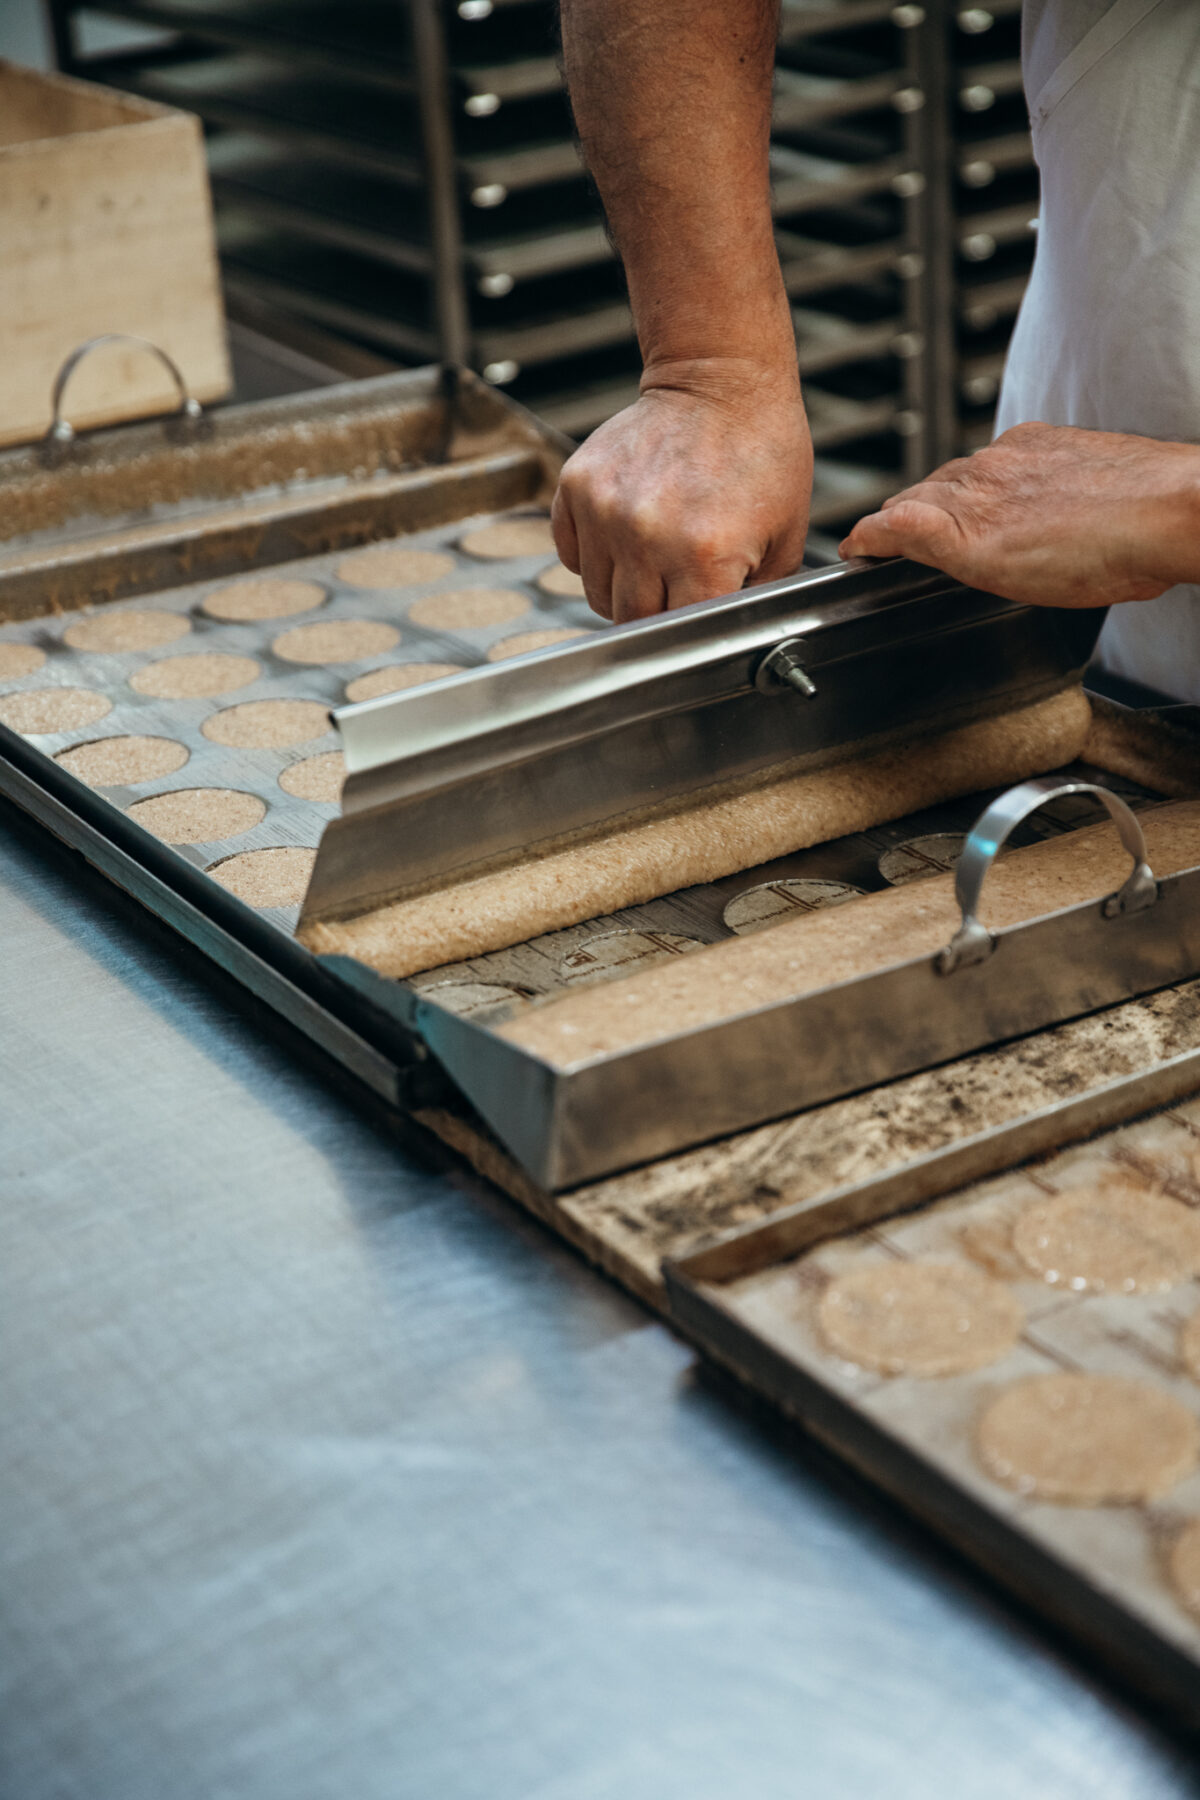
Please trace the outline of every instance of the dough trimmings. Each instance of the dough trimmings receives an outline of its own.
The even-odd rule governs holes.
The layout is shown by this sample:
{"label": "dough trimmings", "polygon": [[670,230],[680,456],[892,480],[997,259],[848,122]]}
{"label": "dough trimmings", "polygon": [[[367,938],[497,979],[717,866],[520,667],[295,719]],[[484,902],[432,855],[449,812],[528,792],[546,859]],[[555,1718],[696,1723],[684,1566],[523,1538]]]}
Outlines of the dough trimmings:
{"label": "dough trimmings", "polygon": [[183,789],[149,797],[127,807],[128,816],[169,844],[217,842],[243,834],[259,824],[266,815],[266,806],[257,796],[236,790],[216,789]]}
{"label": "dough trimmings", "polygon": [[448,590],[420,599],[409,608],[408,617],[414,623],[423,627],[450,630],[478,629],[500,624],[520,617],[530,610],[530,602],[526,596],[514,590],[477,587]]}
{"label": "dough trimmings", "polygon": [[1188,1610],[1200,1618],[1200,1517],[1189,1521],[1172,1539],[1166,1558],[1168,1575],[1177,1597]]}
{"label": "dough trimmings", "polygon": [[411,663],[385,666],[355,678],[347,684],[345,692],[347,701],[360,702],[428,683],[463,671],[463,665],[443,663]]}
{"label": "dough trimmings", "polygon": [[[399,977],[494,950],[689,886],[746,870],[801,848],[943,800],[952,792],[973,792],[1063,764],[1077,754],[1090,715],[1086,698],[1074,691],[1015,713],[821,770],[804,770],[745,789],[734,784],[677,813],[620,823],[601,835],[429,893],[401,899],[354,920],[305,926],[309,948],[357,955],[382,973]],[[780,999],[782,953],[789,995],[945,946],[960,921],[951,877],[863,897],[848,914],[835,910],[783,920],[766,932],[724,941],[688,959],[696,970],[677,982],[668,967],[629,976],[631,1000],[595,1010],[586,991],[542,1005],[500,1032],[554,1062],[568,1063]],[[1039,844],[999,862],[990,879],[1008,894],[989,891],[989,924],[1003,911],[1005,923],[1065,904],[1073,886],[1103,894],[1122,867],[1119,841],[1106,825],[1092,841],[1086,831],[1072,833],[1066,857],[1049,844],[1062,863],[1038,879]],[[1148,812],[1147,831],[1163,847],[1154,823],[1200,842],[1200,808],[1181,820],[1177,807]],[[1026,855],[1035,858],[1035,868],[1014,892],[1011,871]]]}
{"label": "dough trimmings", "polygon": [[277,637],[271,646],[275,654],[285,661],[308,665],[335,664],[362,660],[391,650],[399,641],[401,633],[393,626],[381,621],[358,619],[330,619],[295,627]]}
{"label": "dough trimmings", "polygon": [[224,622],[251,622],[278,618],[312,610],[326,602],[325,589],[316,583],[301,579],[270,577],[239,580],[216,589],[202,601],[200,610],[211,618]]}
{"label": "dough trimmings", "polygon": [[555,542],[549,519],[541,515],[525,515],[497,521],[470,531],[460,541],[460,548],[474,557],[487,560],[500,560],[555,553]]}
{"label": "dough trimmings", "polygon": [[211,866],[208,872],[218,883],[251,906],[258,908],[281,908],[302,904],[316,858],[316,850],[292,846],[246,850]]}
{"label": "dough trimmings", "polygon": [[202,733],[212,741],[233,748],[291,748],[322,737],[332,730],[328,708],[316,701],[278,699],[246,702],[224,709],[204,720],[201,726]]}
{"label": "dough trimmings", "polygon": [[1024,1321],[1024,1311],[1008,1287],[967,1264],[913,1261],[863,1264],[834,1278],[822,1294],[817,1316],[824,1340],[837,1356],[883,1374],[934,1378],[985,1367],[1007,1354],[1016,1342]]}
{"label": "dough trimmings", "polygon": [[457,565],[454,557],[442,552],[385,545],[379,545],[356,552],[343,558],[336,567],[337,577],[347,584],[368,590],[376,590],[408,587],[439,579],[453,572]]}
{"label": "dough trimmings", "polygon": [[574,630],[569,628],[550,628],[517,634],[493,645],[487,652],[487,662],[497,662],[538,650],[557,643],[578,639],[587,634],[585,629]]}
{"label": "dough trimmings", "polygon": [[153,736],[127,735],[96,739],[58,753],[54,761],[91,787],[131,786],[176,772],[188,761],[189,753],[185,745],[172,739]]}
{"label": "dough trimmings", "polygon": [[[951,938],[959,920],[952,875],[865,895],[849,906],[784,917],[762,932],[721,940],[684,964],[632,975],[620,1003],[584,993],[552,997],[500,1030],[501,1035],[560,1066],[645,1043],[883,969],[907,957],[932,956]],[[575,857],[563,852],[498,875],[444,889],[433,899],[402,902],[337,930],[351,954],[388,956],[388,974],[410,973],[395,964],[435,936],[442,961],[458,960],[576,922],[591,898],[597,915],[652,898],[646,887],[627,879],[633,852],[652,837],[648,826],[613,842],[602,860],[588,844]],[[1120,841],[1101,827],[1088,828],[1013,851],[991,871],[988,924],[994,929],[1104,893]],[[658,862],[675,888],[714,878],[723,856],[753,836],[763,848],[768,821],[754,818],[768,792],[762,789],[737,807],[716,808],[690,843],[671,820],[651,840],[658,855],[668,845],[673,855]],[[1200,851],[1200,805],[1180,803],[1148,810],[1144,815],[1153,868],[1191,867]],[[805,788],[825,803],[831,790],[845,795],[851,771],[835,771],[780,786],[776,796],[795,795],[791,809],[771,807],[770,856],[785,854],[774,824],[794,830],[807,811]],[[510,920],[517,929],[502,940],[496,924]],[[893,757],[893,780],[904,768],[904,757]],[[695,855],[698,839],[707,850],[703,864]]]}
{"label": "dough trimmings", "polygon": [[289,765],[279,776],[279,786],[290,795],[314,803],[339,805],[345,777],[344,753],[338,749],[312,756]]}
{"label": "dough trimmings", "polygon": [[1136,1379],[1066,1372],[1030,1377],[1011,1386],[989,1405],[979,1422],[976,1445],[983,1466],[995,1479],[1023,1494],[1061,1505],[1090,1506],[1139,1503],[1166,1493],[1195,1469],[1200,1451],[1200,1424],[1191,1412],[1166,1391]]}
{"label": "dough trimmings", "polygon": [[125,653],[149,650],[177,640],[190,632],[190,622],[184,615],[158,610],[106,610],[88,614],[73,622],[63,633],[64,642],[77,651],[97,653]]}
{"label": "dough trimmings", "polygon": [[129,686],[143,695],[159,698],[176,699],[213,697],[245,687],[257,679],[260,673],[259,664],[251,658],[216,652],[202,652],[159,660],[136,670],[129,678]]}
{"label": "dough trimmings", "polygon": [[90,690],[68,687],[54,687],[13,693],[0,698],[0,721],[22,735],[48,735],[75,729],[97,722],[112,711],[112,703],[106,695]]}
{"label": "dough trimmings", "polygon": [[1050,1284],[1095,1292],[1138,1293],[1164,1291],[1200,1272],[1200,1216],[1178,1200],[1135,1188],[1117,1172],[1092,1189],[1068,1191],[1026,1207],[1012,1229],[1014,1249],[1029,1269]]}

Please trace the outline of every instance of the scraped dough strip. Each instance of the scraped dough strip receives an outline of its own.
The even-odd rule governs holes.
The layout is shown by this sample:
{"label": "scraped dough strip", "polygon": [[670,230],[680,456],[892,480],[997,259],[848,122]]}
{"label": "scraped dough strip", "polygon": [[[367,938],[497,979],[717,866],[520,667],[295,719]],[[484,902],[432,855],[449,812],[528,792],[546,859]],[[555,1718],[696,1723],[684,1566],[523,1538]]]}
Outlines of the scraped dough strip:
{"label": "scraped dough strip", "polygon": [[299,935],[312,951],[350,954],[398,979],[423,970],[511,946],[536,936],[688,887],[730,875],[820,842],[862,830],[959,795],[1027,777],[1070,761],[1079,753],[1090,723],[1089,703],[1076,688],[1026,709],[816,771],[811,770],[638,823],[427,894],[401,900],[349,921],[308,923]]}
{"label": "scraped dough strip", "polygon": [[[864,896],[849,907],[792,915],[754,935],[726,941],[602,988],[563,996],[500,1028],[500,1034],[561,1067],[593,1055],[632,1047],[878,971],[908,959],[933,954],[947,944],[960,923],[952,873]],[[1008,853],[989,872],[981,914],[988,928],[1000,929],[1113,892],[1129,873],[1130,859],[1107,822]],[[1163,875],[1200,864],[1200,802],[1180,802],[1141,814],[1152,869]]]}
{"label": "scraped dough strip", "polygon": [[1094,711],[1091,728],[1082,752],[1083,759],[1113,774],[1129,779],[1171,798],[1190,798],[1200,794],[1200,755],[1184,734],[1140,718],[1136,712],[1122,711],[1101,701]]}

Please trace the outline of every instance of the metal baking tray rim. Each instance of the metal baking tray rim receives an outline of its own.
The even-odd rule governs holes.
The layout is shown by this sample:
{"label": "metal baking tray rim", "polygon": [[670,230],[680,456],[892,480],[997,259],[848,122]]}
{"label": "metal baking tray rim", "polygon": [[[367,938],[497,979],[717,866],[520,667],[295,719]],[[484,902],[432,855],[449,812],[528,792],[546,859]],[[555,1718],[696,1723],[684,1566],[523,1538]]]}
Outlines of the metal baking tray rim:
{"label": "metal baking tray rim", "polygon": [[1067,1633],[1075,1644],[1189,1730],[1200,1730],[1200,1689],[1192,1659],[1124,1609],[1114,1598],[1004,1520],[990,1513],[886,1428],[759,1339],[723,1303],[714,1287],[691,1273],[693,1257],[663,1264],[670,1318],[691,1342],[772,1403],[1012,1594]]}
{"label": "metal baking tray rim", "polygon": [[425,1105],[441,1084],[424,1045],[393,1018],[371,1007],[363,995],[331,977],[318,958],[132,819],[0,723],[0,796],[10,800],[274,1009],[300,1028],[393,1106]]}

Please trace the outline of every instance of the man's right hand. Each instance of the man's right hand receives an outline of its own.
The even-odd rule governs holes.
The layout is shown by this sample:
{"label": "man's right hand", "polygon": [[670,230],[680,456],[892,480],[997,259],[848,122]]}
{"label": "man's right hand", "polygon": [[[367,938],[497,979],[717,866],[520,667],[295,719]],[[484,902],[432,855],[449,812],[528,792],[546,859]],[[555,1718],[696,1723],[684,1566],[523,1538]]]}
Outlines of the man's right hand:
{"label": "man's right hand", "polygon": [[621,622],[735,591],[749,582],[774,580],[798,569],[804,551],[812,477],[811,442],[795,369],[731,359],[700,360],[648,368],[638,401],[600,427],[566,463],[552,512],[556,541],[562,563],[582,577],[590,606],[603,616]]}

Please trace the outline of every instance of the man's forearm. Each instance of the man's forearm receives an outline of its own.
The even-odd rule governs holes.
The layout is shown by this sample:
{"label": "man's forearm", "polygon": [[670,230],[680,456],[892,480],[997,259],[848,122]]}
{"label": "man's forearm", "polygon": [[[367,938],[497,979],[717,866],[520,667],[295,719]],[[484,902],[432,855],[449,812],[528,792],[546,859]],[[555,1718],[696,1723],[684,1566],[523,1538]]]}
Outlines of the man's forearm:
{"label": "man's forearm", "polygon": [[1200,584],[1200,446],[1193,444],[1169,444],[1162,447],[1171,460],[1163,469],[1162,571],[1170,584]]}
{"label": "man's forearm", "polygon": [[644,364],[639,400],[599,427],[566,463],[554,504],[555,536],[563,563],[581,573],[591,606],[619,622],[702,600],[789,573],[802,558],[811,484],[812,448],[799,388],[791,318],[773,239],[768,163],[777,0],[561,0],[565,62],[580,136],[625,265]]}
{"label": "man's forearm", "polygon": [[774,246],[770,210],[768,157],[777,0],[561,0],[563,48],[578,131],[625,267],[646,369],[720,359],[794,372],[795,361],[790,316]]}

